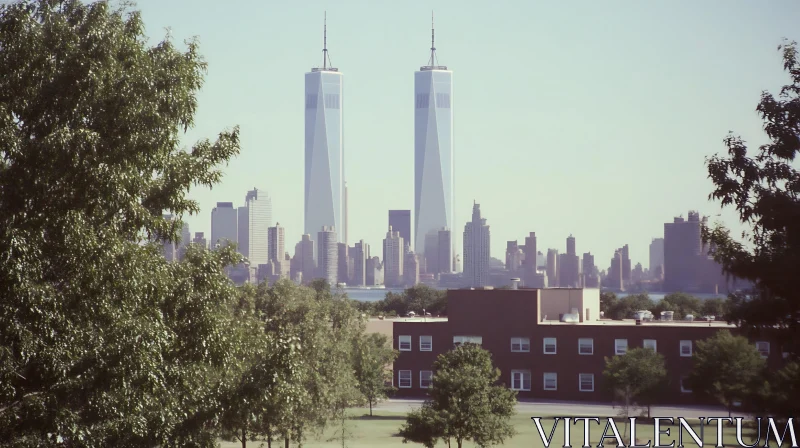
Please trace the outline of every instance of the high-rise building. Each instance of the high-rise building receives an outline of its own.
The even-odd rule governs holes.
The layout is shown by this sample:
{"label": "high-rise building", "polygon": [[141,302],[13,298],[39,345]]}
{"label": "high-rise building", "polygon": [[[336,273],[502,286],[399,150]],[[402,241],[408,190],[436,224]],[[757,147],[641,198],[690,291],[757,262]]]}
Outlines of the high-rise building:
{"label": "high-rise building", "polygon": [[515,241],[507,241],[506,257],[505,264],[506,269],[511,273],[516,273],[520,271],[524,257],[524,253],[519,246],[518,241],[514,240]]}
{"label": "high-rise building", "polygon": [[539,264],[537,254],[537,240],[535,232],[530,232],[529,235],[525,238],[523,270],[524,268],[523,280],[526,286],[531,287],[536,283]]}
{"label": "high-rise building", "polygon": [[631,282],[631,261],[629,255],[629,249],[627,244],[621,248],[622,264],[622,278],[624,285],[629,285]]}
{"label": "high-rise building", "polygon": [[558,281],[558,273],[559,269],[558,262],[558,249],[548,249],[546,263],[546,270],[547,282],[549,287],[555,287],[559,286]]}
{"label": "high-rise building", "polygon": [[344,225],[344,234],[342,240],[346,247],[349,241],[348,239],[349,221],[349,215],[348,206],[349,200],[347,184],[345,180],[344,185],[344,219],[343,217]]}
{"label": "high-rise building", "polygon": [[412,287],[418,284],[420,280],[419,267],[418,256],[413,252],[409,252],[405,254],[404,271],[404,279],[406,287]]}
{"label": "high-rise building", "polygon": [[388,214],[389,226],[395,231],[399,232],[404,241],[405,250],[413,250],[411,236],[411,210],[389,210]]}
{"label": "high-rise building", "polygon": [[664,258],[664,238],[653,238],[649,247],[649,271],[650,277],[659,280],[663,278]]}
{"label": "high-rise building", "polygon": [[303,283],[309,283],[317,277],[317,265],[315,259],[315,251],[314,242],[309,234],[304,234],[301,240],[296,247],[296,256],[299,255],[299,265]]}
{"label": "high-rise building", "polygon": [[[343,74],[331,66],[327,48],[327,33],[325,24],[322,67],[314,68],[305,75],[305,151],[304,226],[306,234],[314,234],[324,227],[332,227],[336,229],[344,229],[344,164],[342,117],[343,99]],[[341,240],[336,242],[345,242],[345,232],[339,232]]]}
{"label": "high-rise building", "polygon": [[338,282],[338,250],[337,235],[334,228],[325,226],[318,233],[318,248],[317,252],[318,256],[319,278],[325,279],[329,285],[335,287]]}
{"label": "high-rise building", "polygon": [[285,253],[285,229],[278,223],[273,227],[269,227],[268,232],[268,245],[269,253],[268,257],[269,261],[284,261]]}
{"label": "high-rise building", "polygon": [[238,236],[239,252],[249,259],[250,266],[255,267],[261,264],[266,264],[269,260],[268,235],[271,224],[272,208],[271,199],[265,191],[254,188],[246,194],[245,206],[238,208]]}
{"label": "high-rise building", "polygon": [[448,228],[443,228],[438,231],[437,248],[438,255],[437,266],[439,274],[445,273],[448,274],[453,272],[453,263],[454,261],[451,250],[452,246],[452,239],[451,232]]}
{"label": "high-rise building", "polygon": [[403,239],[399,231],[394,231],[391,225],[383,242],[384,277],[384,281],[387,286],[394,287],[402,286],[404,282],[403,273],[404,264],[405,244]]}
{"label": "high-rise building", "polygon": [[378,286],[384,284],[384,272],[382,263],[380,261],[379,257],[375,256],[366,260],[366,282],[367,286]]}
{"label": "high-rise building", "polygon": [[561,255],[558,265],[558,276],[559,274],[558,286],[563,287],[575,288],[580,286],[580,260],[576,252],[575,238],[571,235],[566,240],[567,253]]}
{"label": "high-rise building", "polygon": [[612,289],[620,291],[625,291],[625,285],[623,277],[623,258],[622,249],[617,249],[614,254],[614,256],[611,260],[611,262],[606,279],[607,286]]}
{"label": "high-rise building", "polygon": [[370,250],[369,245],[362,240],[358,241],[349,253],[353,261],[353,275],[351,279],[352,286],[367,286],[366,277],[366,273],[367,261],[370,257]]}
{"label": "high-rise building", "polygon": [[194,237],[191,243],[197,245],[206,250],[208,246],[207,241],[205,237],[204,232],[195,232]]}
{"label": "high-rise building", "polygon": [[424,270],[426,274],[431,274],[435,276],[440,272],[439,266],[439,262],[440,253],[438,249],[439,240],[438,231],[430,230],[426,236],[424,242],[424,248],[425,268]]}
{"label": "high-rise building", "polygon": [[473,207],[472,220],[465,225],[464,238],[464,280],[468,286],[477,287],[487,286],[489,282],[490,240],[490,232],[489,227],[486,223],[486,219],[481,217],[480,208],[480,204],[474,203]]}
{"label": "high-rise building", "polygon": [[698,287],[698,275],[700,260],[703,252],[702,233],[702,227],[699,213],[695,211],[689,211],[688,220],[677,216],[672,223],[664,223],[664,230],[663,252],[664,260],[663,270],[664,278],[664,290],[668,292],[678,291],[685,292],[695,291]]}
{"label": "high-rise building", "polygon": [[349,271],[350,261],[349,252],[347,244],[343,243],[338,243],[338,252],[337,269],[338,273],[337,275],[339,283],[349,284],[350,280]]}
{"label": "high-rise building", "polygon": [[[422,67],[415,74],[415,203],[414,250],[419,254],[423,254],[427,257],[425,241],[429,234],[443,228],[453,228],[454,212],[454,172],[452,90],[452,72],[445,66],[438,65],[432,26],[432,46],[428,65]],[[450,246],[450,254],[455,253],[454,247]]]}
{"label": "high-rise building", "polygon": [[183,261],[187,248],[192,243],[192,239],[190,229],[188,223],[184,222],[182,226],[181,236],[181,240],[178,244],[178,258]]}
{"label": "high-rise building", "polygon": [[212,248],[238,242],[238,216],[237,211],[233,206],[233,202],[217,202],[216,207],[212,210],[211,217],[211,236],[210,247]]}
{"label": "high-rise building", "polygon": [[583,268],[583,288],[599,288],[599,278],[597,274],[594,260],[594,256],[590,253],[584,253],[582,262]]}

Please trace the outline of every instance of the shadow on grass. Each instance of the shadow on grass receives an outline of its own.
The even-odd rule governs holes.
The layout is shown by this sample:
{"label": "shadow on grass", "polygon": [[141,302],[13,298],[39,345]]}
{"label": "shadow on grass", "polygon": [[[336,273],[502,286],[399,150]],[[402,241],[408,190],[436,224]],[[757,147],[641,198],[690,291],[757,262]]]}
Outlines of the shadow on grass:
{"label": "shadow on grass", "polygon": [[360,416],[353,416],[349,418],[352,420],[377,421],[402,421],[406,420],[406,415],[389,416],[385,416],[375,415],[371,416],[367,414]]}

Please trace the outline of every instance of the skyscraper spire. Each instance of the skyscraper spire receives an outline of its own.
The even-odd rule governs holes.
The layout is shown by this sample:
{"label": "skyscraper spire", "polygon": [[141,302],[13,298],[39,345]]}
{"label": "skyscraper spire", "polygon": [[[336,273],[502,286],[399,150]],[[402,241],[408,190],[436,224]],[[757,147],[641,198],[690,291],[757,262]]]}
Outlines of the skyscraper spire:
{"label": "skyscraper spire", "polygon": [[324,15],[324,25],[323,48],[323,69],[327,69],[327,65],[329,61],[329,57],[327,51],[327,13],[325,10]]}
{"label": "skyscraper spire", "polygon": [[429,66],[433,67],[437,65],[436,61],[435,50],[435,37],[434,18],[434,14],[432,10],[431,21],[431,37],[432,41],[430,51],[431,49],[431,56],[429,62]]}

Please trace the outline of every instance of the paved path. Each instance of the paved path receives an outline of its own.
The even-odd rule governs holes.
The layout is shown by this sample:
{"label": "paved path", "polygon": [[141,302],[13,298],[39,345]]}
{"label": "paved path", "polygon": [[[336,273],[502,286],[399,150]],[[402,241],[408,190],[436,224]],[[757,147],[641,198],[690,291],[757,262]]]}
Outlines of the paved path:
{"label": "paved path", "polygon": [[[526,414],[531,416],[544,415],[557,415],[574,417],[589,416],[605,417],[618,415],[620,409],[607,404],[600,403],[594,404],[557,401],[524,401],[517,404],[517,414]],[[710,417],[727,417],[727,411],[719,407],[688,406],[684,407],[666,406],[653,406],[650,415],[660,417],[682,417],[687,418]],[[391,399],[378,404],[375,409],[391,412],[405,413],[417,408],[422,404],[422,400]]]}

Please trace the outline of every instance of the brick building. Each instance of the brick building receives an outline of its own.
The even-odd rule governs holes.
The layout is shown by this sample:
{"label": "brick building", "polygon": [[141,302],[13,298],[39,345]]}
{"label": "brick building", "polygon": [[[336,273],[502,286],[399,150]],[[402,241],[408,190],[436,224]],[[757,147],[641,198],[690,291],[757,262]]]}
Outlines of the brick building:
{"label": "brick building", "polygon": [[[646,346],[664,354],[669,382],[660,401],[665,404],[691,404],[699,402],[682,384],[682,380],[692,369],[692,355],[696,341],[708,338],[721,329],[729,329],[736,333],[736,328],[723,322],[649,321],[638,324],[633,320],[613,321],[599,318],[599,289],[546,289],[490,290],[448,290],[448,318],[413,318],[391,321],[393,346],[400,352],[393,366],[393,381],[398,397],[424,397],[431,378],[433,364],[437,356],[452,349],[457,342],[476,342],[492,353],[493,362],[501,371],[501,382],[519,391],[519,399],[547,399],[592,402],[612,402],[612,394],[601,384],[606,357],[624,354],[629,349]],[[766,341],[754,341],[771,366],[780,367],[783,357],[778,347]],[[382,322],[385,327],[391,322]]]}

